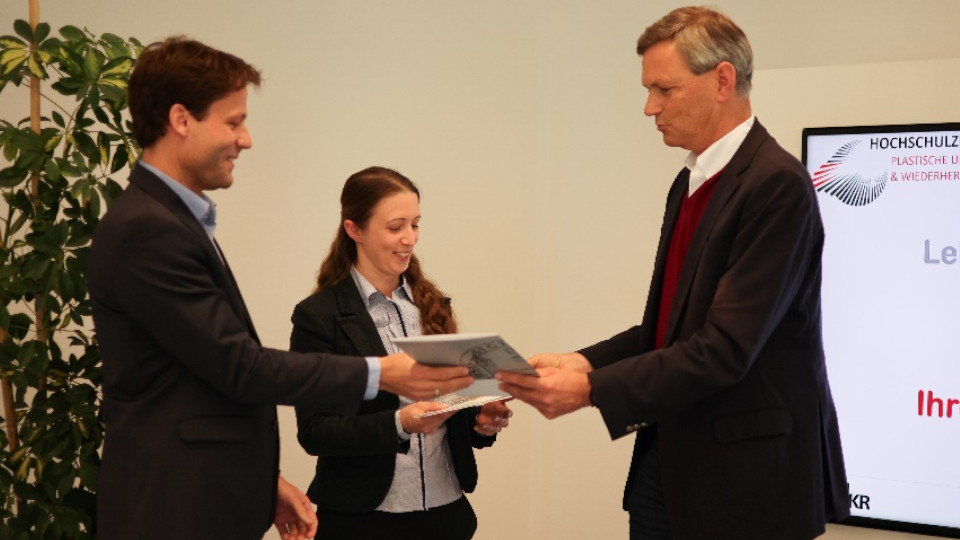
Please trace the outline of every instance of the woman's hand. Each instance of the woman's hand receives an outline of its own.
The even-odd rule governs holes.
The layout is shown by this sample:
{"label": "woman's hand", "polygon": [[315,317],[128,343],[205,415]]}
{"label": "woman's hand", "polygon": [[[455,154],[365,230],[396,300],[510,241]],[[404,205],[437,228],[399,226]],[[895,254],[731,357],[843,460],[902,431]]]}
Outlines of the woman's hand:
{"label": "woman's hand", "polygon": [[432,411],[445,409],[446,405],[440,403],[430,402],[415,402],[400,409],[400,420],[403,430],[408,434],[420,433],[429,434],[435,431],[449,418],[457,411],[452,411],[425,417],[421,416],[424,413]]}
{"label": "woman's hand", "polygon": [[507,406],[505,400],[492,402],[485,404],[476,418],[476,424],[474,428],[477,433],[486,436],[494,436],[509,425],[509,419],[513,413]]}

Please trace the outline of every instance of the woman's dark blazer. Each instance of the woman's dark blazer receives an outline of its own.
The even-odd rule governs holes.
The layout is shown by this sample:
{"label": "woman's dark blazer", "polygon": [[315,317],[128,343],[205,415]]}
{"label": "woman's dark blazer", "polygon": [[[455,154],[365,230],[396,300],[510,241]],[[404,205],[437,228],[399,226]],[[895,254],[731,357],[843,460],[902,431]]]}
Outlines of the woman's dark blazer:
{"label": "woman's dark blazer", "polygon": [[[409,451],[409,441],[401,441],[397,434],[394,413],[399,407],[399,396],[381,390],[373,400],[363,401],[359,407],[328,406],[296,408],[299,442],[308,453],[318,457],[315,476],[307,492],[310,499],[320,508],[344,512],[373,511],[384,499],[392,482],[397,453]],[[348,276],[336,284],[306,298],[296,306],[292,318],[291,350],[303,352],[332,352],[360,356],[384,356],[386,352],[370,315],[352,278]],[[454,463],[454,469],[462,489],[468,493],[476,489],[477,469],[473,449],[491,446],[496,438],[482,436],[474,430],[477,407],[454,414],[446,423],[448,440]]]}

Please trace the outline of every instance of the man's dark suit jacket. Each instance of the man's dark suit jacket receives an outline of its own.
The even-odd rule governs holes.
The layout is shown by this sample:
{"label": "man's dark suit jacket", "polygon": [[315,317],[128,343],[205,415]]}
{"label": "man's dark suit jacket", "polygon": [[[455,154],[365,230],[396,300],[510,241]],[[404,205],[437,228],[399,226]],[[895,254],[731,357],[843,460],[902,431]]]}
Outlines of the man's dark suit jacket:
{"label": "man's dark suit jacket", "polygon": [[95,232],[90,260],[89,281],[95,326],[103,361],[103,416],[106,427],[98,495],[98,539],[105,540],[156,539],[260,539],[271,523],[276,506],[278,447],[276,404],[337,403],[359,406],[367,383],[367,364],[358,358],[296,354],[261,347],[233,276],[203,228],[179,197],[156,176],[139,165],[133,170],[128,188],[114,202]]}
{"label": "man's dark suit jacket", "polygon": [[663,488],[669,523],[674,539],[751,540],[808,540],[823,533],[825,520],[845,518],[849,512],[844,465],[835,410],[827,377],[821,335],[821,254],[824,236],[817,200],[806,170],[756,122],[743,143],[723,171],[686,254],[668,321],[664,348],[653,351],[667,249],[688,185],[686,172],[678,176],[669,193],[659,246],[642,324],[581,351],[593,364],[591,399],[599,409],[613,439],[637,431],[631,474],[651,440],[659,444]]}
{"label": "man's dark suit jacket", "polygon": [[[398,395],[381,391],[374,400],[340,405],[297,406],[298,439],[307,452],[318,457],[315,476],[308,490],[308,495],[319,508],[344,512],[362,512],[375,510],[386,496],[393,479],[397,453],[409,450],[409,442],[400,443],[393,414],[399,407]],[[352,278],[348,276],[334,285],[312,295],[297,305],[292,316],[291,350],[367,356],[383,356],[386,352],[374,323]],[[446,421],[448,442],[453,457],[455,473],[463,490],[469,493],[475,489],[478,475],[473,449],[487,447],[494,443],[495,437],[481,436],[474,431],[477,408],[470,408],[456,414]]]}

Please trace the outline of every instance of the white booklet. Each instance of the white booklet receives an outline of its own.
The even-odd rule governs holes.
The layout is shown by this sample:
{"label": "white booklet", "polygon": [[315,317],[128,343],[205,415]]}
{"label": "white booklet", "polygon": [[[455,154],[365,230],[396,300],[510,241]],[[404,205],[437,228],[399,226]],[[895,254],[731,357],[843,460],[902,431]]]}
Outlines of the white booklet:
{"label": "white booklet", "polygon": [[499,381],[493,378],[496,371],[510,371],[538,377],[537,372],[519,353],[497,334],[489,333],[468,333],[466,334],[443,334],[397,338],[393,340],[400,348],[420,363],[435,366],[466,366],[476,380],[474,384],[457,392],[438,397],[433,401],[451,404],[446,409],[424,414],[424,416],[480,405],[488,402],[509,399],[509,395],[499,389]]}
{"label": "white booklet", "polygon": [[425,412],[419,415],[421,417],[426,417],[445,413],[471,407],[479,407],[490,402],[512,399],[509,395],[504,394],[498,390],[502,395],[463,396],[457,393],[449,393],[433,399],[430,401],[447,405],[442,409]]}

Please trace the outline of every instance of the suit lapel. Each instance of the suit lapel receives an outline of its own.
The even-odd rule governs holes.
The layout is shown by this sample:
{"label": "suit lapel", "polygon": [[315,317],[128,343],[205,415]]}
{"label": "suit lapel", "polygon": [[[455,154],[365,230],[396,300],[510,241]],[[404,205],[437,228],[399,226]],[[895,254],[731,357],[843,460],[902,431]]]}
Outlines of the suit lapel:
{"label": "suit lapel", "polygon": [[236,282],[223,254],[207,234],[203,227],[179,196],[175,193],[155,175],[138,163],[131,173],[130,183],[148,194],[166,208],[190,231],[192,236],[202,247],[206,255],[206,265],[214,281],[223,289],[235,312],[243,318],[252,337],[259,342],[251,319],[245,305]]}
{"label": "suit lapel", "polygon": [[229,286],[227,290],[231,297],[231,301],[236,311],[244,318],[251,336],[260,344],[260,341],[242,296],[235,278],[224,254],[218,243],[212,241],[219,255],[219,259],[222,263],[222,267]]}
{"label": "suit lapel", "polygon": [[382,342],[357,288],[352,278],[348,275],[333,286],[338,306],[338,312],[337,322],[360,355],[385,356],[386,352]]}
{"label": "suit lapel", "polygon": [[707,242],[716,223],[729,201],[738,190],[742,182],[741,175],[749,166],[760,145],[769,135],[760,122],[756,121],[744,141],[724,168],[696,229],[685,257],[672,303],[664,339],[664,343],[670,343],[689,294],[691,285]]}
{"label": "suit lapel", "polygon": [[653,348],[656,338],[657,322],[667,257],[673,231],[689,186],[689,169],[685,168],[679,172],[669,190],[655,263],[644,314],[644,333],[641,337],[641,346],[648,348]]}

